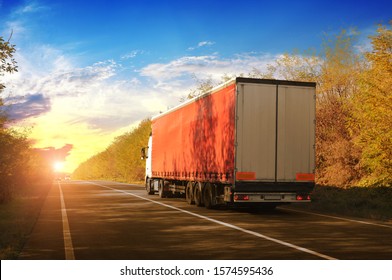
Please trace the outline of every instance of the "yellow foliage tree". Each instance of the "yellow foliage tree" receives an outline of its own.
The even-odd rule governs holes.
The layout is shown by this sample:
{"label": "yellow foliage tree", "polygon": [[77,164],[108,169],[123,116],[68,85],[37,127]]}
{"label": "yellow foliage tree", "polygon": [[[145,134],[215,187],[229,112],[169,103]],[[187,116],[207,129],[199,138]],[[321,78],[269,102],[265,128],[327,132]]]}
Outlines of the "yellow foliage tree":
{"label": "yellow foliage tree", "polygon": [[352,113],[351,100],[358,92],[359,88],[358,86],[360,75],[364,68],[363,57],[355,51],[354,47],[357,35],[354,31],[347,31],[343,30],[337,37],[327,37],[324,41],[323,52],[320,56],[323,60],[320,66],[320,74],[317,79],[316,133],[317,182],[321,184],[337,186],[349,186],[355,184],[360,178],[360,170],[359,163],[361,155],[360,150],[354,145],[352,140],[353,136],[350,132],[348,124]]}
{"label": "yellow foliage tree", "polygon": [[73,178],[87,180],[95,179],[102,180],[110,180],[126,182],[139,182],[144,180],[145,162],[140,159],[140,148],[147,146],[148,139],[151,132],[151,119],[146,119],[141,122],[137,128],[116,138],[110,146],[104,151],[91,157],[91,158],[81,164],[73,173]]}
{"label": "yellow foliage tree", "polygon": [[360,92],[353,97],[353,121],[352,126],[358,135],[354,141],[362,150],[361,164],[364,170],[365,175],[361,182],[362,185],[381,185],[392,186],[392,36],[392,20],[388,29],[386,26],[379,26],[376,35],[371,37],[372,41],[372,51],[365,54],[369,66],[367,70],[363,72],[360,85]]}

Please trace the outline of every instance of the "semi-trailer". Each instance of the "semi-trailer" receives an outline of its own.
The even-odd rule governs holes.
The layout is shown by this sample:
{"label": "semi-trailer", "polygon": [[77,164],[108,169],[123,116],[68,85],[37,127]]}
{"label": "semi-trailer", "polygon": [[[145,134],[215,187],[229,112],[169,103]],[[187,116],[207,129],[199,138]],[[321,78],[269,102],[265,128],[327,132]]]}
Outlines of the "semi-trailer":
{"label": "semi-trailer", "polygon": [[314,187],[315,171],[315,83],[307,82],[246,78],[237,77],[203,94],[152,118],[152,132],[148,142],[148,146],[142,149],[142,158],[146,158],[146,168],[145,185],[147,193],[151,195],[158,191],[160,198],[183,195],[188,203],[213,208],[223,205],[251,206],[256,205],[273,208],[281,204],[310,202],[310,194]]}

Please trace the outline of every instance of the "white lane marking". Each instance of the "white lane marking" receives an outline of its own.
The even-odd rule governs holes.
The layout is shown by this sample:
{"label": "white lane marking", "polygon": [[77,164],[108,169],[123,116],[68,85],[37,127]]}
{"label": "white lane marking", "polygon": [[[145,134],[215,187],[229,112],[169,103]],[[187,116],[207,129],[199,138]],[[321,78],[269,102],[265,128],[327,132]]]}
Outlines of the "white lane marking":
{"label": "white lane marking", "polygon": [[287,242],[267,236],[253,231],[247,230],[237,226],[198,214],[179,208],[156,201],[128,192],[92,182],[90,183],[92,184],[109,189],[139,198],[159,205],[179,211],[183,213],[187,214],[219,224],[248,234],[261,238],[292,248],[309,254],[317,256],[324,259],[333,260],[337,259],[311,250],[306,248],[301,247]]}
{"label": "white lane marking", "polygon": [[381,227],[392,228],[392,226],[383,224],[369,222],[358,220],[357,220],[346,218],[335,216],[333,216],[322,214],[311,212],[299,210],[292,209],[286,208],[281,208],[288,211],[301,213],[318,216],[330,218],[335,219],[352,222],[359,223],[367,225],[377,226]]}
{"label": "white lane marking", "polygon": [[64,244],[65,254],[65,259],[68,260],[75,260],[74,252],[71,235],[67,215],[63,194],[60,183],[58,182],[59,191],[60,191],[61,211],[62,215],[63,231]]}

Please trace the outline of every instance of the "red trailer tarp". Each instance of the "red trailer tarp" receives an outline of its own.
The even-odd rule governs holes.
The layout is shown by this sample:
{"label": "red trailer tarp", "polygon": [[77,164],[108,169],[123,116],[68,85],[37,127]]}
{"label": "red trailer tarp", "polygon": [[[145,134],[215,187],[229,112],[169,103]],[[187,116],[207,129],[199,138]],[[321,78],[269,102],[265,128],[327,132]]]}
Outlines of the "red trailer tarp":
{"label": "red trailer tarp", "polygon": [[235,101],[236,84],[232,83],[217,91],[174,109],[153,119],[152,126],[152,172],[154,177],[158,177],[177,180],[198,180],[229,183],[233,183],[234,163]]}

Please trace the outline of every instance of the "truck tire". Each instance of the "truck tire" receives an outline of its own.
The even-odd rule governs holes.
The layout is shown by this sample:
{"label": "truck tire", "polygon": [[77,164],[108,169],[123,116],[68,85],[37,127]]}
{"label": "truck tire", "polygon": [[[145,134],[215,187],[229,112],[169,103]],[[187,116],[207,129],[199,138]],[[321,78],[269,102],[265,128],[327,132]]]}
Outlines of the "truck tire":
{"label": "truck tire", "polygon": [[193,182],[188,182],[186,188],[186,200],[189,205],[195,204],[194,198],[193,194],[194,194]]}
{"label": "truck tire", "polygon": [[153,186],[153,180],[149,179],[147,179],[146,184],[146,190],[149,196],[150,195],[154,195],[155,192]]}
{"label": "truck tire", "polygon": [[203,204],[202,189],[202,183],[198,182],[194,185],[194,199],[196,206],[201,207],[205,204]]}
{"label": "truck tire", "polygon": [[165,191],[164,186],[164,180],[159,180],[159,184],[158,189],[159,196],[160,198],[164,198],[168,197],[167,191]]}
{"label": "truck tire", "polygon": [[216,198],[215,191],[215,187],[209,183],[207,183],[204,188],[203,198],[205,207],[208,209],[212,209],[216,208],[216,201],[215,196]]}

